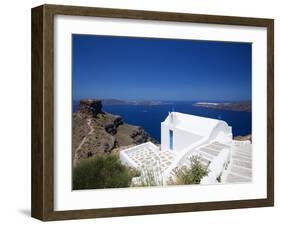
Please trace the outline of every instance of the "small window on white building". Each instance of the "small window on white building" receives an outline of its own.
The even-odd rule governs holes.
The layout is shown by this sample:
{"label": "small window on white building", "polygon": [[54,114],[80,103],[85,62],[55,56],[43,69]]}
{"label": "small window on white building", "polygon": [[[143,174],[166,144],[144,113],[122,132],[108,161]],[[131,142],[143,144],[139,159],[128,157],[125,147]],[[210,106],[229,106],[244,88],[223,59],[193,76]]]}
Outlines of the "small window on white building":
{"label": "small window on white building", "polygon": [[173,131],[171,130],[169,130],[169,149],[172,150],[173,150]]}

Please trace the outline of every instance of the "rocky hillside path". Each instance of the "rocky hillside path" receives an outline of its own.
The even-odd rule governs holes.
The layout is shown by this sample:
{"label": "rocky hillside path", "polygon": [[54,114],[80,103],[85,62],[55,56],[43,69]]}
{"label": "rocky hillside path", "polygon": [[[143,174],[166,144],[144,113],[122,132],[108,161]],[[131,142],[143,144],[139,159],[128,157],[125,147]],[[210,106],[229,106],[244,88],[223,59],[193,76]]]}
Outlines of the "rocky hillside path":
{"label": "rocky hillside path", "polygon": [[94,129],[91,125],[91,119],[87,119],[87,124],[90,129],[89,133],[84,137],[78,147],[76,148],[75,153],[80,149],[81,149],[81,148],[88,138],[89,135],[93,134],[94,130]]}

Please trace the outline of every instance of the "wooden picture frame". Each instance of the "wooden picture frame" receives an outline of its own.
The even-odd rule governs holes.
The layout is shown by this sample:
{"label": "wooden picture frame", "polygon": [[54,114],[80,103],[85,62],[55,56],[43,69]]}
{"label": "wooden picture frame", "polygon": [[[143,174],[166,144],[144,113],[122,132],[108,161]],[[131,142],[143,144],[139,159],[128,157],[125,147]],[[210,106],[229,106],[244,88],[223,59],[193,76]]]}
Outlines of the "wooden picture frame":
{"label": "wooden picture frame", "polygon": [[[173,213],[177,212],[198,211],[243,208],[274,206],[274,20],[270,19],[252,18],[190,14],[116,9],[69,6],[53,5],[43,5],[32,9],[32,118],[32,194],[31,211],[32,217],[45,221],[56,220],[91,218],[135,215]],[[54,204],[54,125],[54,78],[54,15],[62,15],[132,19],[177,22],[202,23],[209,24],[251,26],[267,28],[267,161],[267,198],[263,199],[255,199],[232,201],[205,202],[197,203],[183,203],[163,205],[144,206],[113,208],[85,209],[81,209],[65,211],[54,211]]]}

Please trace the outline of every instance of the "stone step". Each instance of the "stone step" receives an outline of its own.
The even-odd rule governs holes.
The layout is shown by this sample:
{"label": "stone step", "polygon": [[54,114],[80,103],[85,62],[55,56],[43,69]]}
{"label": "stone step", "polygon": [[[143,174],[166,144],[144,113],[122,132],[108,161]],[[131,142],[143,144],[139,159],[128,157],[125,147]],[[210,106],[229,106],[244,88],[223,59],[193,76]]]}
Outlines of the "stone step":
{"label": "stone step", "polygon": [[233,166],[243,167],[246,168],[251,169],[252,167],[252,163],[248,161],[243,161],[233,160],[232,162]]}
{"label": "stone step", "polygon": [[201,148],[200,151],[208,154],[214,156],[219,156],[217,155],[221,152],[205,147],[203,148]]}
{"label": "stone step", "polygon": [[235,145],[235,148],[239,150],[246,151],[250,151],[251,152],[252,147],[250,146],[239,146]]}
{"label": "stone step", "polygon": [[207,159],[208,161],[212,161],[214,157],[214,156],[211,155],[204,152],[200,152],[202,151],[198,152],[200,153],[201,157]]}
{"label": "stone step", "polygon": [[226,181],[226,183],[236,183],[247,182],[251,182],[251,179],[249,178],[247,178],[239,176],[236,174],[229,173],[227,176]]}
{"label": "stone step", "polygon": [[236,149],[235,154],[249,158],[251,158],[251,154],[246,153],[241,151],[237,151]]}
{"label": "stone step", "polygon": [[221,147],[225,148],[229,148],[231,146],[224,144],[220,143],[216,141],[211,144],[214,144]]}
{"label": "stone step", "polygon": [[242,176],[251,178],[252,176],[252,171],[249,169],[241,167],[233,166],[232,165],[230,173],[234,172],[232,173],[234,173]]}
{"label": "stone step", "polygon": [[232,158],[235,159],[242,161],[251,161],[251,158],[245,157],[240,155],[234,154],[233,153]]}
{"label": "stone step", "polygon": [[207,145],[206,147],[214,150],[220,151],[225,148],[222,147],[214,144],[209,144],[211,145]]}
{"label": "stone step", "polygon": [[238,155],[242,155],[246,157],[251,158],[252,157],[252,153],[250,152],[248,152],[236,150],[232,152]]}

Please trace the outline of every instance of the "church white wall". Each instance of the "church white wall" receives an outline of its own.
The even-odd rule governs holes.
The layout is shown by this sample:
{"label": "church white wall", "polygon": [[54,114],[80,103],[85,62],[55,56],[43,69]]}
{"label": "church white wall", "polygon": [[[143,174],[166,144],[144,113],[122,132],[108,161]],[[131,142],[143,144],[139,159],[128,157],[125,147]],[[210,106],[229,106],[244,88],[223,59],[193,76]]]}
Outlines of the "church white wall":
{"label": "church white wall", "polygon": [[169,150],[169,135],[168,132],[169,134],[168,130],[169,132],[168,126],[164,123],[162,121],[161,126],[161,150],[165,151]]}
{"label": "church white wall", "polygon": [[193,144],[203,138],[202,137],[202,136],[197,135],[189,132],[178,129],[174,129],[174,151],[180,152],[189,146]]}
{"label": "church white wall", "polygon": [[173,149],[172,151],[176,152],[180,152],[192,144],[202,139],[202,136],[197,135],[174,127],[166,124],[165,123],[161,123],[161,150],[170,150],[169,147],[169,130],[172,130],[173,132]]}

